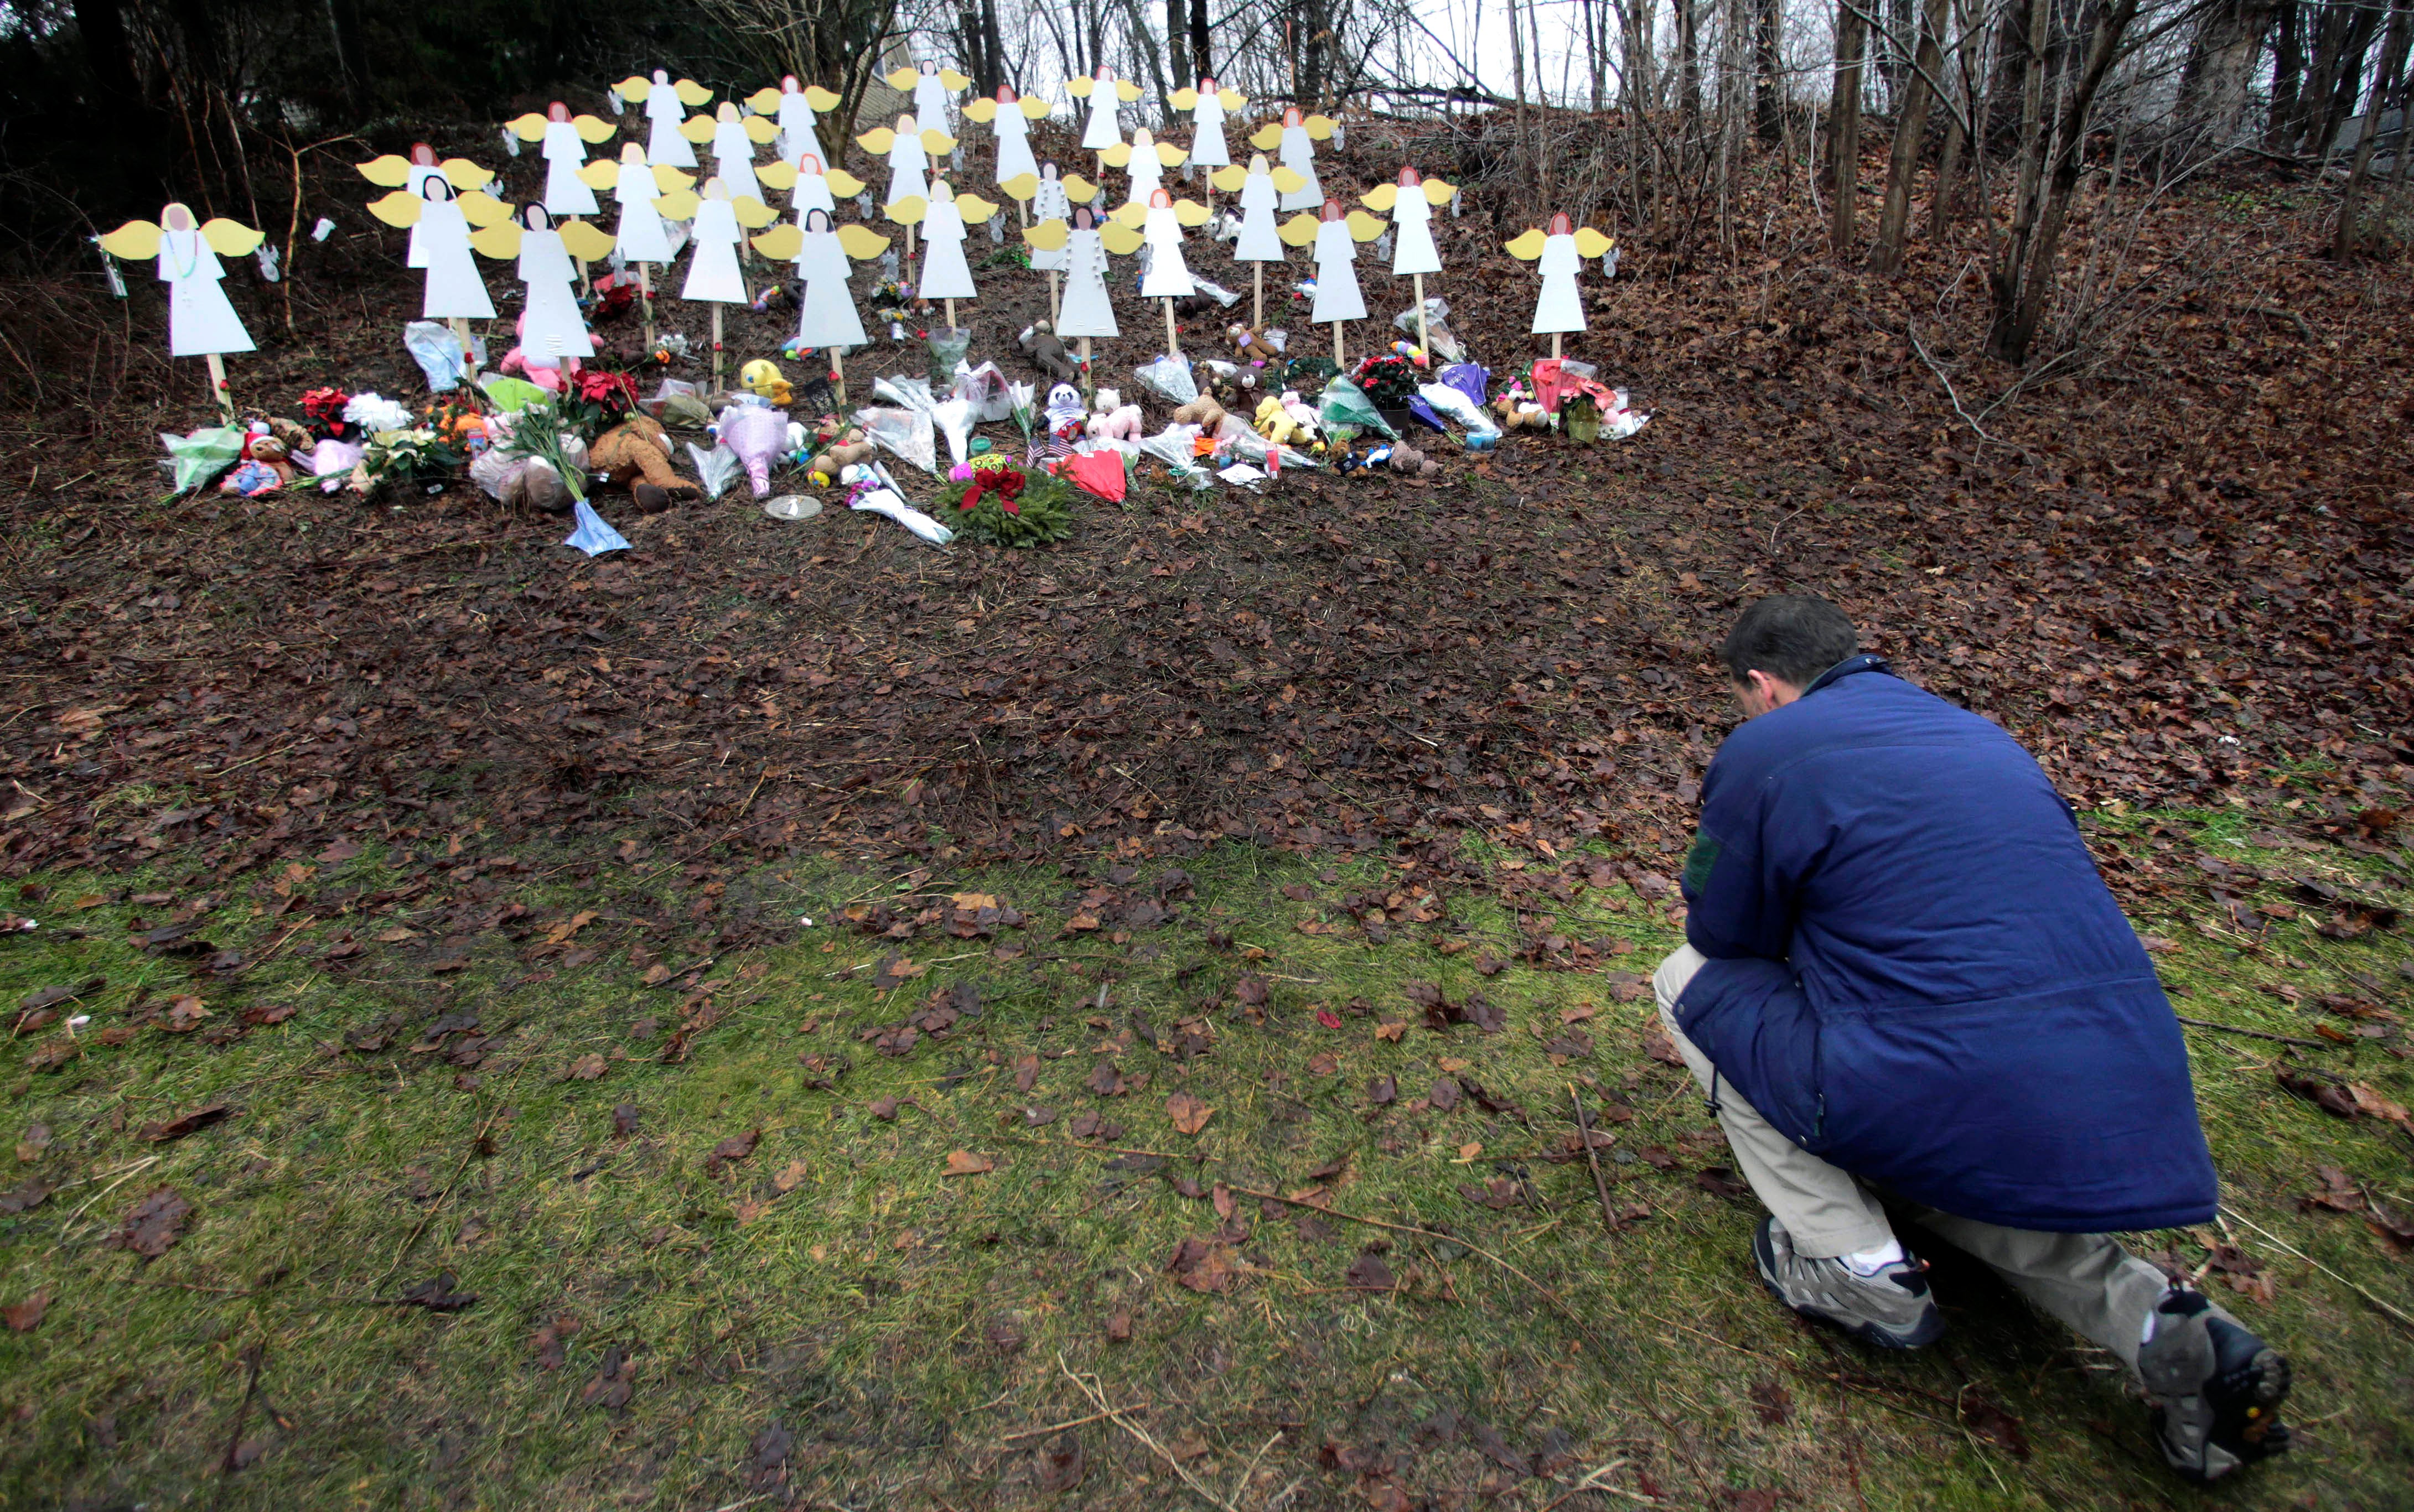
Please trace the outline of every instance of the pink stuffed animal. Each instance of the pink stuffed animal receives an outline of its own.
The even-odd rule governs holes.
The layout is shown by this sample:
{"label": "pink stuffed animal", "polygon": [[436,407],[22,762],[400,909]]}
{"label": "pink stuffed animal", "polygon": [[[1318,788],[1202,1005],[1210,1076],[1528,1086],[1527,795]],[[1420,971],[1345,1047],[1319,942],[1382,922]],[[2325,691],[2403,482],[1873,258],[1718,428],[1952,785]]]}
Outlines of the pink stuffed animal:
{"label": "pink stuffed animal", "polygon": [[1097,393],[1098,412],[1091,416],[1086,426],[1087,434],[1093,437],[1138,441],[1143,435],[1143,421],[1140,409],[1136,404],[1123,404],[1118,391],[1101,388]]}
{"label": "pink stuffed animal", "polygon": [[768,471],[773,461],[788,451],[788,418],[785,411],[753,403],[734,403],[722,410],[719,418],[720,440],[738,457],[746,469],[754,497],[763,497],[769,493]]}

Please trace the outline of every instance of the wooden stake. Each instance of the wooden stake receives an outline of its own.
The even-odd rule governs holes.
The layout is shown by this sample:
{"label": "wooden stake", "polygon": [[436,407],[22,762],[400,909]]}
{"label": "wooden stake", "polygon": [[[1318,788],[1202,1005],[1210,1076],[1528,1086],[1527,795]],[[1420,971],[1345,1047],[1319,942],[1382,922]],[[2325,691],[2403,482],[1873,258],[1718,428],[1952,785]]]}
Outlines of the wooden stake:
{"label": "wooden stake", "polygon": [[712,358],[712,383],[717,391],[722,385],[723,337],[723,304],[715,301],[712,304],[712,325],[711,337]]}
{"label": "wooden stake", "polygon": [[473,380],[478,370],[467,320],[460,317],[452,317],[449,321],[450,328],[460,344],[465,376]]}
{"label": "wooden stake", "polygon": [[1181,356],[1172,299],[1167,296],[1163,301],[1170,354],[1176,357]]}
{"label": "wooden stake", "polygon": [[1085,406],[1093,402],[1094,393],[1091,372],[1091,338],[1086,335],[1080,338],[1079,353],[1082,390]]}
{"label": "wooden stake", "polygon": [[956,321],[955,302],[951,297],[943,301],[946,324],[947,328],[951,331],[957,329]]}
{"label": "wooden stake", "polygon": [[1552,355],[1555,360],[1561,357],[1562,334],[1554,332],[1552,337]]}
{"label": "wooden stake", "polygon": [[1254,283],[1253,329],[1261,332],[1264,324],[1262,308],[1263,299],[1263,260],[1253,262]]}
{"label": "wooden stake", "polygon": [[846,388],[842,354],[838,347],[829,348],[834,387],[838,402],[842,412],[846,404]]}
{"label": "wooden stake", "polygon": [[212,396],[225,420],[232,421],[234,412],[221,355],[214,352],[204,355],[211,384]]}
{"label": "wooden stake", "polygon": [[640,261],[638,268],[640,278],[640,298],[647,350],[648,355],[655,349],[657,338],[649,264]]}
{"label": "wooden stake", "polygon": [[1346,370],[1347,365],[1344,353],[1343,332],[1343,322],[1337,319],[1334,323],[1334,351],[1335,365]]}
{"label": "wooden stake", "polygon": [[1411,276],[1416,305],[1420,352],[1425,357],[1425,364],[1430,370],[1431,357],[1424,291],[1422,274],[1416,274]]}

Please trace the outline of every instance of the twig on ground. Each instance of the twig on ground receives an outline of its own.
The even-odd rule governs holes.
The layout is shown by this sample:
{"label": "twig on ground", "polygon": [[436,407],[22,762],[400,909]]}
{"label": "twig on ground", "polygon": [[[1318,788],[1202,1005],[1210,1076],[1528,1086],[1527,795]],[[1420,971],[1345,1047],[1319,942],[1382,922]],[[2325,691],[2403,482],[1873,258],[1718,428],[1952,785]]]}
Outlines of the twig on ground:
{"label": "twig on ground", "polygon": [[1097,1379],[1072,1371],[1060,1352],[1057,1356],[1060,1370],[1079,1389],[1101,1410],[1099,1415],[1131,1434],[1175,1473],[1184,1485],[1224,1512],[1237,1512],[1234,1501],[1221,1496],[1192,1474],[1170,1450],[1144,1428],[1127,1420],[1123,1415],[1125,1409],[1112,1407]]}
{"label": "twig on ground", "polygon": [[2348,1287],[2379,1311],[2403,1326],[2414,1329],[2414,1317],[2366,1288],[2296,1249],[2234,1210],[2226,1210],[2217,1216],[2228,1233],[2228,1219],[2233,1217],[2286,1253],[2303,1261],[2332,1279]]}
{"label": "twig on ground", "polygon": [[2176,1021],[2190,1027],[2280,1043],[2288,1045],[2328,1050],[2337,1047],[2321,1041],[2288,1036],[2273,1032],[2175,1015]]}
{"label": "twig on ground", "polygon": [[1982,442],[1992,442],[1994,438],[1986,432],[1980,422],[1964,408],[1949,378],[1928,352],[1917,335],[1915,326],[1906,320],[1904,330],[1915,353],[1942,385],[1954,411],[1978,437]]}
{"label": "twig on ground", "polygon": [[1118,1408],[1109,1409],[1061,1422],[1010,1432],[1003,1436],[1002,1443],[1011,1443],[1025,1438],[1044,1436],[1088,1424],[1110,1416],[1113,1412],[1143,1412],[1149,1410],[1151,1404],[1146,1401],[1140,1401]]}
{"label": "twig on ground", "polygon": [[237,1459],[242,1434],[257,1394],[258,1382],[264,1353],[264,1345],[256,1342],[245,1348],[244,1358],[247,1368],[246,1386],[230,1432],[221,1463],[222,1472],[231,1475],[243,1468]]}
{"label": "twig on ground", "polygon": [[478,1127],[461,1161],[444,1189],[430,1205],[397,1252],[393,1262],[371,1289],[377,1290],[398,1270],[417,1242],[456,1188],[470,1161],[475,1158],[487,1134],[508,1104],[499,1094],[493,1108]]}
{"label": "twig on ground", "polygon": [[1617,1459],[1587,1473],[1572,1487],[1543,1507],[1542,1512],[1552,1512],[1579,1494],[1588,1491],[1602,1491],[1649,1505],[1656,1505],[1656,1499],[1639,1492],[1627,1490],[1608,1484],[1603,1477],[1632,1462],[1624,1459]]}
{"label": "twig on ground", "polygon": [[1606,1181],[1590,1138],[1591,1126],[1574,1085],[1572,1081],[1567,1086],[1575,1109],[1578,1136],[1584,1147],[1607,1231],[1614,1238],[1619,1233],[1619,1227]]}

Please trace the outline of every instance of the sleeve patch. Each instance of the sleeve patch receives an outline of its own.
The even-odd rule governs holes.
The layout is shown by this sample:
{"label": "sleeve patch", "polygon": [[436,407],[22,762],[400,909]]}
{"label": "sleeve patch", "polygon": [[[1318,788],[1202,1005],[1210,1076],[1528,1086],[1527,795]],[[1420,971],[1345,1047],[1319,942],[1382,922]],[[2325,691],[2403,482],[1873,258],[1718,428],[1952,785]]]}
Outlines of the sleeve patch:
{"label": "sleeve patch", "polygon": [[1718,838],[1706,830],[1698,831],[1687,858],[1681,880],[1683,890],[1688,896],[1698,897],[1705,891],[1722,848]]}

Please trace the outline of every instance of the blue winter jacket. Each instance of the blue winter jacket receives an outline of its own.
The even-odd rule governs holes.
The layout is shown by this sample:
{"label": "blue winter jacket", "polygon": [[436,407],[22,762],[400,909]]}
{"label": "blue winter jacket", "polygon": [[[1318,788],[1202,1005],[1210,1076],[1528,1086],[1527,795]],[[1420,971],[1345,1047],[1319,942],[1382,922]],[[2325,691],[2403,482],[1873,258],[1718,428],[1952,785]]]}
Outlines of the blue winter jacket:
{"label": "blue winter jacket", "polygon": [[1701,829],[1683,878],[1689,940],[1707,959],[1676,1005],[1679,1026],[1733,1086],[1788,1137],[1834,1164],[1950,1214],[2017,1228],[2085,1232],[2157,1229],[2211,1220],[2217,1184],[2198,1121],[2180,1029],[2141,944],[2094,868],[2071,812],[2031,756],[2001,728],[1894,676],[1881,658],[1861,654],[1827,671],[1796,702],[1743,723],[1721,744],[1703,782]]}

